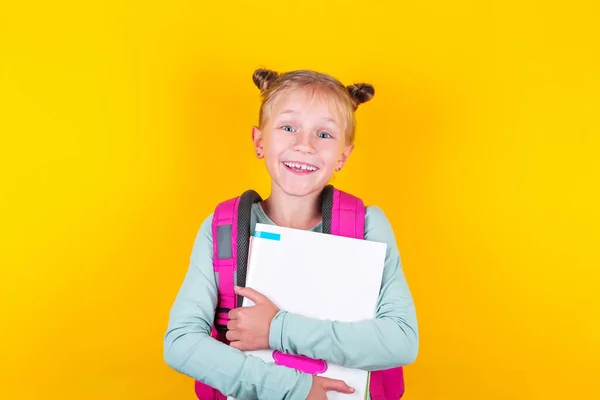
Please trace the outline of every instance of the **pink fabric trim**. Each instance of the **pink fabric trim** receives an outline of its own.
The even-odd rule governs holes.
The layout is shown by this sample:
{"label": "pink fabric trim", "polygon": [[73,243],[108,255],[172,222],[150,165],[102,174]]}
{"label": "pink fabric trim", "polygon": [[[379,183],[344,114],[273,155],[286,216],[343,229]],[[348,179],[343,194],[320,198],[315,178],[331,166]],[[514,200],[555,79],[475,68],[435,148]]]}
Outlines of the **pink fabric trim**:
{"label": "pink fabric trim", "polygon": [[[219,273],[219,285],[220,307],[234,309],[238,303],[233,288],[235,284],[233,278],[234,272],[237,268],[237,238],[238,234],[237,217],[239,201],[239,197],[237,197],[226,201],[218,205],[213,216],[213,223],[212,227],[213,239],[213,262],[214,270]],[[232,257],[225,259],[218,259],[218,235],[217,228],[224,225],[232,225],[231,243]]]}
{"label": "pink fabric trim", "polygon": [[332,217],[331,226],[331,234],[360,239],[364,239],[365,217],[365,208],[362,200],[354,196],[334,188],[333,197]]}

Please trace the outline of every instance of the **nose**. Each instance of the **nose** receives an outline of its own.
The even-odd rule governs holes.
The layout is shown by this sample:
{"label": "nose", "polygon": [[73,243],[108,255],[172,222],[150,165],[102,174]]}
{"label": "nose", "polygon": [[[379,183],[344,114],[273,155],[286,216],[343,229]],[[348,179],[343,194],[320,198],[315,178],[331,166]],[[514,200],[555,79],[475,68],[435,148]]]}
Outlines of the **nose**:
{"label": "nose", "polygon": [[302,132],[297,134],[293,146],[293,150],[305,153],[310,153],[308,154],[314,153],[314,149],[313,140],[314,136],[309,132]]}

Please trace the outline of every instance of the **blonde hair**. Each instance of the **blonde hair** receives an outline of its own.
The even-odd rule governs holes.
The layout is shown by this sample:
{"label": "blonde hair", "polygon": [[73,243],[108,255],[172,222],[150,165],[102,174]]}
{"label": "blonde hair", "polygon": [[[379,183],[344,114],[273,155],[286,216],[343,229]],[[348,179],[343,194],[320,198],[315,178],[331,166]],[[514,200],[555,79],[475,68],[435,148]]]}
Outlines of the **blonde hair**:
{"label": "blonde hair", "polygon": [[346,123],[345,130],[346,144],[354,144],[356,123],[354,114],[359,104],[369,101],[374,95],[374,89],[372,85],[364,83],[356,83],[345,87],[341,82],[329,75],[309,70],[297,70],[281,74],[267,69],[257,69],[253,75],[253,80],[256,86],[261,90],[262,102],[259,113],[259,129],[263,129],[264,125],[268,119],[273,105],[283,92],[294,89],[307,89],[330,95]]}

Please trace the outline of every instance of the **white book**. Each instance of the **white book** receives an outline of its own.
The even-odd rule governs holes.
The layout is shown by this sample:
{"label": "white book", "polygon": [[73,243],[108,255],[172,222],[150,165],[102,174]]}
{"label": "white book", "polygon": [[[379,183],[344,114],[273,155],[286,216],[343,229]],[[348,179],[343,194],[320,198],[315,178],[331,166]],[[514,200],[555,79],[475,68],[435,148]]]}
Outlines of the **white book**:
{"label": "white book", "polygon": [[[387,244],[259,223],[251,240],[246,281],[246,286],[252,288],[265,295],[281,309],[312,318],[351,322],[374,318],[381,284]],[[320,360],[304,360],[302,369],[307,373],[342,380],[355,389],[354,394],[344,394],[328,391],[328,399],[364,399],[368,391],[368,372],[344,367]],[[292,361],[298,367],[299,358],[268,350],[246,352],[247,354],[258,357],[269,363],[289,366]],[[242,306],[254,306],[251,300],[244,298]]]}

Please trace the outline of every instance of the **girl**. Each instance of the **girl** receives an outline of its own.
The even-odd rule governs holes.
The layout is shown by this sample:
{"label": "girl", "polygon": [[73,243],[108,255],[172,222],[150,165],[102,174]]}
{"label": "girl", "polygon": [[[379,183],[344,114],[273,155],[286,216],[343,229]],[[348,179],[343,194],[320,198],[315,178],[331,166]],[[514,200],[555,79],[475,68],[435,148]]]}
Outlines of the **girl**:
{"label": "girl", "polygon": [[[218,295],[217,277],[213,270],[212,213],[201,225],[193,247],[188,271],[170,312],[168,327],[164,340],[164,356],[168,366],[237,399],[325,399],[328,390],[346,393],[354,392],[344,382],[302,373],[291,368],[265,363],[261,359],[244,355],[245,350],[274,349],[324,360],[347,367],[371,371],[394,368],[412,363],[416,358],[419,340],[415,310],[411,294],[403,273],[399,253],[390,223],[380,208],[368,205],[365,218],[365,240],[387,243],[387,253],[375,319],[353,323],[314,320],[278,309],[268,298],[248,288],[235,288],[237,293],[254,301],[255,306],[230,311],[227,335],[229,346],[210,336]],[[371,99],[374,94],[373,86],[366,84],[357,84],[346,87],[333,77],[313,71],[295,71],[282,74],[260,68],[254,73],[253,80],[263,96],[258,125],[252,132],[256,156],[264,161],[272,179],[271,194],[267,199],[252,206],[251,233],[257,222],[322,232],[320,195],[336,170],[340,171],[348,160],[353,148],[355,125],[354,112],[358,105]]]}

